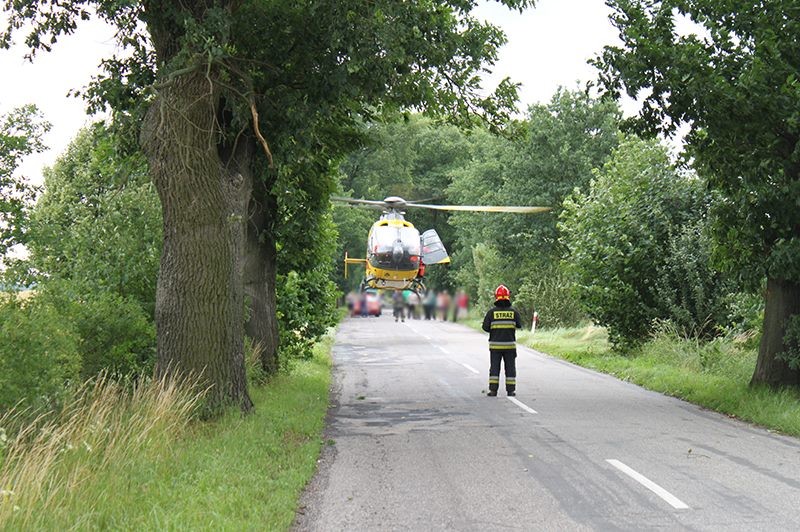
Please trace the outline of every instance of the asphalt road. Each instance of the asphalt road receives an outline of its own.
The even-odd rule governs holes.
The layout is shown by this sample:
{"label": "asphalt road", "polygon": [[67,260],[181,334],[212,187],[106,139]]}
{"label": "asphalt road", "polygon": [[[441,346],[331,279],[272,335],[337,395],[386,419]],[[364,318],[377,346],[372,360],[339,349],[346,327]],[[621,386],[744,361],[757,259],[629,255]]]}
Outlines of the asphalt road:
{"label": "asphalt road", "polygon": [[763,430],[522,347],[518,354],[517,398],[507,398],[502,390],[497,398],[486,397],[488,374],[487,336],[458,324],[418,320],[396,323],[387,314],[380,318],[351,318],[341,323],[334,348],[334,386],[325,446],[317,474],[304,494],[294,529],[327,531],[396,530],[800,530],[800,441]]}

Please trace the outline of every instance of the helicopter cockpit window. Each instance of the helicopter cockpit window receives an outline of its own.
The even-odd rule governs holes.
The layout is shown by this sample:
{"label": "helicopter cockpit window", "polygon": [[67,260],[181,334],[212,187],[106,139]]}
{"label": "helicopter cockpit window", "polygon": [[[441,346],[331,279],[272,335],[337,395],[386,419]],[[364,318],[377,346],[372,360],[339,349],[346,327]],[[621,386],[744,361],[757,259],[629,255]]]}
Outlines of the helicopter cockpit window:
{"label": "helicopter cockpit window", "polygon": [[373,266],[381,268],[387,268],[403,270],[414,270],[419,267],[420,257],[420,239],[418,231],[412,227],[402,227],[385,225],[373,228],[368,255],[368,259]]}

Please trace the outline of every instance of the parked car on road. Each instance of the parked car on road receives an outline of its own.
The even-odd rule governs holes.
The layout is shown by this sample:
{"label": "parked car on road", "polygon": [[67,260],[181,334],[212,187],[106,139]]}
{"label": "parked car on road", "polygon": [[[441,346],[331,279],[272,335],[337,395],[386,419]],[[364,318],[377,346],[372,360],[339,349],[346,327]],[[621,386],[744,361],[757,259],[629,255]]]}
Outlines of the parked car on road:
{"label": "parked car on road", "polygon": [[367,290],[366,292],[358,295],[358,297],[354,298],[351,314],[353,316],[361,316],[361,309],[362,301],[366,300],[366,313],[370,316],[381,316],[382,310],[382,302],[378,291],[374,290]]}

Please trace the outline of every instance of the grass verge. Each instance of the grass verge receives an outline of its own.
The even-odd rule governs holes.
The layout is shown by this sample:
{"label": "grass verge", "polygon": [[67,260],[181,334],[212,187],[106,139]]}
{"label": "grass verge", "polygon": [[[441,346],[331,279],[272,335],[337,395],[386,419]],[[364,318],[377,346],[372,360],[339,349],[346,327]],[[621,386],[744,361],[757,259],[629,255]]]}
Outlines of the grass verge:
{"label": "grass verge", "polygon": [[704,407],[790,435],[800,436],[800,392],[796,390],[774,390],[763,387],[749,387],[749,381],[755,366],[757,352],[745,342],[734,339],[720,339],[703,343],[690,339],[683,339],[668,331],[661,332],[636,352],[623,354],[611,351],[604,329],[593,327],[567,329],[539,330],[533,335],[523,332],[518,336],[521,343],[539,351],[567,360],[578,365],[613,375],[619,378],[665,394],[681,398]]}
{"label": "grass verge", "polygon": [[[316,347],[312,360],[297,363],[291,374],[277,376],[266,386],[250,389],[256,410],[246,417],[233,410],[215,422],[190,422],[189,409],[197,397],[179,395],[166,399],[156,390],[138,402],[130,398],[114,402],[101,393],[101,400],[82,401],[73,412],[72,420],[29,431],[27,435],[4,443],[0,476],[0,530],[47,529],[180,530],[287,530],[292,524],[300,493],[315,471],[328,401],[331,337]],[[161,405],[158,409],[147,407],[150,403]]]}

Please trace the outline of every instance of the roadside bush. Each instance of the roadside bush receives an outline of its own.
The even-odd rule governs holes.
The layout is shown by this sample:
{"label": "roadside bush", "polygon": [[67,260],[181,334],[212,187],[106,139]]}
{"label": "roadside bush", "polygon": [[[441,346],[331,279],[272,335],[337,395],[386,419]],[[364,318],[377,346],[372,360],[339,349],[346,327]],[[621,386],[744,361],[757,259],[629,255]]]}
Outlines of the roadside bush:
{"label": "roadside bush", "polygon": [[517,296],[513,299],[514,305],[522,314],[526,324],[531,324],[534,310],[539,313],[540,325],[547,328],[562,327],[572,327],[586,321],[588,318],[575,294],[574,285],[568,277],[555,266],[551,265],[538,270],[535,276],[526,279],[520,287]]}
{"label": "roadside bush", "polygon": [[705,234],[710,202],[702,181],[694,175],[681,174],[670,163],[665,149],[655,141],[645,141],[632,136],[624,141],[597,175],[587,193],[577,192],[566,200],[560,226],[570,254],[567,259],[571,274],[575,276],[578,296],[594,323],[608,328],[610,339],[615,346],[625,349],[647,341],[657,320],[668,320],[687,334],[708,338],[719,333],[726,324],[728,295],[732,290],[719,273],[709,266],[711,242]]}
{"label": "roadside bush", "polygon": [[728,296],[728,315],[726,320],[728,324],[727,333],[747,337],[749,346],[754,348],[758,346],[760,338],[764,314],[764,298],[761,293],[736,292]]}
{"label": "roadside bush", "polygon": [[81,365],[79,346],[80,339],[71,322],[64,319],[54,306],[36,298],[23,302],[13,299],[0,301],[0,411],[6,411],[22,400],[25,407],[37,407],[58,400],[63,393],[66,384],[78,378]]}
{"label": "roadside bush", "polygon": [[112,292],[77,290],[73,283],[51,283],[43,292],[40,297],[54,304],[72,323],[74,329],[81,339],[79,349],[81,366],[80,375],[83,380],[96,376],[102,372],[118,377],[137,375],[150,372],[154,366],[156,354],[155,327],[137,301]]}
{"label": "roadside bush", "polygon": [[733,288],[721,275],[710,267],[712,243],[705,219],[699,219],[678,227],[670,231],[659,274],[655,281],[655,292],[661,308],[661,315],[670,319],[683,336],[709,339],[719,334],[728,322],[730,297],[728,295]]}
{"label": "roadside bush", "polygon": [[[290,364],[292,359],[308,359],[313,355],[312,347],[336,321],[335,312],[336,287],[326,272],[317,269],[301,273],[291,271],[285,275],[278,275],[277,285],[278,307],[277,312],[280,334],[280,360],[282,365]],[[286,365],[281,369],[287,369]]]}

